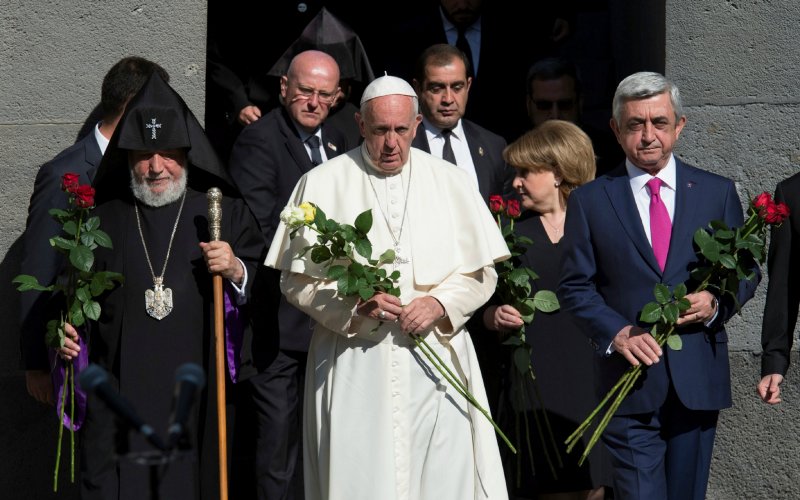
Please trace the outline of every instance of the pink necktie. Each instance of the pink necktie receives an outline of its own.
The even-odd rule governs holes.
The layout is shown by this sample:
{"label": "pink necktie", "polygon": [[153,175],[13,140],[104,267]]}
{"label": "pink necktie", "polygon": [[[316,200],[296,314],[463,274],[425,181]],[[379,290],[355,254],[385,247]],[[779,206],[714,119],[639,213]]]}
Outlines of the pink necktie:
{"label": "pink necktie", "polygon": [[669,249],[671,233],[671,221],[667,210],[660,196],[660,189],[662,182],[660,178],[654,178],[647,182],[647,186],[650,192],[650,202],[649,211],[650,219],[651,241],[655,257],[662,271],[664,270]]}

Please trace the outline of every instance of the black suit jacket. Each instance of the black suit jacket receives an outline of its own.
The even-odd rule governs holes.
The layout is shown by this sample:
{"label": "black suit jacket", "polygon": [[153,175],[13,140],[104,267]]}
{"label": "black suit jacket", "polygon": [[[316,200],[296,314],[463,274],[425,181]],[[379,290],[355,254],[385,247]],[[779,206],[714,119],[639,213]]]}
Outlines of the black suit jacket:
{"label": "black suit jacket", "polygon": [[790,355],[800,300],[800,174],[795,174],[777,185],[775,192],[775,201],[786,203],[790,210],[790,217],[779,226],[772,229],[768,258],[768,267],[769,281],[762,328],[762,375],[777,374],[785,375],[790,363]]}
{"label": "black suit jacket", "polygon": [[[47,212],[52,208],[67,209],[67,196],[61,189],[61,177],[68,172],[79,174],[81,184],[90,184],[102,157],[93,131],[82,139],[60,153],[55,158],[41,166],[37,174],[33,192],[30,199],[26,229],[23,236],[24,252],[20,272],[35,276],[41,284],[48,285],[53,283],[63,264],[63,256],[52,248],[49,243],[50,238],[59,234],[61,227]],[[23,368],[29,370],[49,370],[47,351],[44,341],[46,322],[51,319],[47,317],[46,307],[50,294],[45,292],[28,291],[21,294],[20,302],[21,308],[20,326],[21,330],[21,347]]]}
{"label": "black suit jacket", "polygon": [[[514,195],[512,184],[515,174],[514,169],[503,161],[502,153],[507,144],[502,137],[468,120],[462,119],[462,124],[478,179],[479,191],[487,203],[491,195],[498,194],[508,198]],[[430,153],[430,149],[425,130],[425,125],[421,122],[418,127],[412,146]]]}
{"label": "black suit jacket", "polygon": [[[499,2],[495,7],[484,1],[481,18],[481,37],[478,66],[470,91],[465,117],[501,135],[510,143],[531,127],[526,111],[526,77],[529,66],[539,58],[553,54],[555,49],[549,38],[555,18],[558,14],[542,2],[529,6],[522,1],[510,8],[505,2]],[[373,64],[379,74],[384,68],[391,75],[398,76],[411,82],[416,61],[423,51],[433,44],[448,43],[440,12],[439,2],[429,2],[429,6],[407,21],[391,26],[385,40],[396,40],[397,45],[383,51],[384,60]],[[513,64],[506,63],[509,57],[513,59]],[[525,50],[517,50],[523,45]]]}
{"label": "black suit jacket", "polygon": [[[282,108],[276,108],[243,130],[234,144],[229,163],[230,174],[258,222],[266,244],[269,248],[279,221],[279,216],[301,176],[314,167],[289,114]],[[261,304],[257,309],[264,323],[259,328],[280,332],[280,350],[307,351],[312,332],[310,318],[286,302],[279,289],[279,273],[264,267],[257,280],[259,284],[251,300]],[[322,129],[322,143],[329,159],[345,152],[352,147],[341,133],[323,124]],[[258,357],[257,353],[269,350],[275,344],[266,344],[262,346],[254,346],[254,357]],[[256,359],[257,364],[263,366],[270,361]],[[263,338],[257,341],[268,342]]]}

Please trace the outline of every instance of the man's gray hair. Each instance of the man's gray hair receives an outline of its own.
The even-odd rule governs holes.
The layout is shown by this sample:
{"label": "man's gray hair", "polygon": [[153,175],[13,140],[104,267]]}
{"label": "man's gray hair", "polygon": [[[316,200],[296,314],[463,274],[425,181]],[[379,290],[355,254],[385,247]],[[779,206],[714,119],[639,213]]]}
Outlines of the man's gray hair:
{"label": "man's gray hair", "polygon": [[669,93],[670,99],[675,115],[676,121],[680,119],[683,115],[682,104],[679,89],[675,84],[659,73],[651,72],[638,72],[627,77],[621,81],[616,90],[613,100],[613,117],[618,126],[620,123],[623,104],[627,101],[633,99],[642,99],[652,97],[667,92]]}

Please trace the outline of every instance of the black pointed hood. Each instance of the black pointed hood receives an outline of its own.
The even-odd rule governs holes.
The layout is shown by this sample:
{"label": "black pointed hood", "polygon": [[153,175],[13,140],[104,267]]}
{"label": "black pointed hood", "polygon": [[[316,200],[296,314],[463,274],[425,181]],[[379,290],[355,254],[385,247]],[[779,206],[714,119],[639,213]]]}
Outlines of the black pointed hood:
{"label": "black pointed hood", "polygon": [[346,24],[323,7],[304,29],[301,35],[284,53],[268,72],[270,76],[281,76],[285,75],[291,61],[297,54],[307,50],[318,50],[329,54],[335,59],[339,67],[341,80],[348,79],[365,84],[371,82],[374,78],[374,74],[361,40],[357,34]]}
{"label": "black pointed hood", "polygon": [[114,198],[130,197],[130,177],[128,163],[128,150],[149,151],[173,149],[187,149],[188,187],[203,193],[212,187],[219,187],[226,196],[238,196],[234,184],[205,134],[199,122],[184,101],[155,71],[143,87],[129,102],[111,139],[94,181],[97,205]]}

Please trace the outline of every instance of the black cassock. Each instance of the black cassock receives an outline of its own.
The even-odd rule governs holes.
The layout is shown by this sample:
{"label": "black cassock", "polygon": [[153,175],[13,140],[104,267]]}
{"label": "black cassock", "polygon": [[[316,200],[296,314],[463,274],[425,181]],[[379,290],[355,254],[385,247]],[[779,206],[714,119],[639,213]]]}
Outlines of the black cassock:
{"label": "black cassock", "polygon": [[[207,384],[195,406],[190,428],[191,451],[178,453],[178,459],[159,469],[160,499],[218,498],[218,483],[216,398],[213,341],[213,286],[198,242],[209,240],[206,195],[189,189],[171,249],[163,281],[164,287],[172,289],[173,309],[166,317],[158,321],[146,313],[145,290],[153,288],[153,278],[147,262],[132,202],[128,200],[112,200],[98,207],[95,213],[101,217],[101,228],[111,236],[114,250],[96,249],[96,269],[122,272],[126,283],[103,297],[101,318],[89,328],[89,360],[104,367],[118,384],[121,395],[131,403],[145,422],[153,427],[160,436],[165,437],[171,414],[175,371],[182,364],[191,362],[202,366],[206,374]],[[136,432],[120,432],[113,415],[98,398],[90,397],[83,432],[82,474],[84,497],[108,499],[149,499],[152,482],[148,467],[137,465],[123,457],[116,463],[114,456],[128,440],[130,455],[154,449]],[[235,255],[248,267],[248,294],[264,253],[263,240],[256,223],[246,206],[239,200],[223,199],[222,240],[229,242]],[[141,227],[155,274],[161,274],[181,200],[163,207],[153,208],[139,204]],[[238,379],[249,374],[250,359],[242,359]],[[226,290],[232,290],[231,284],[224,280]],[[239,311],[247,313],[245,305]]]}

